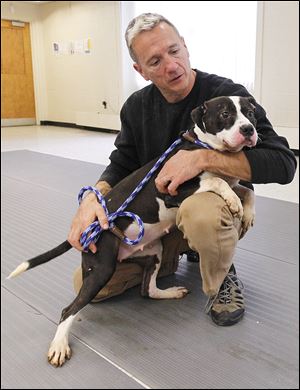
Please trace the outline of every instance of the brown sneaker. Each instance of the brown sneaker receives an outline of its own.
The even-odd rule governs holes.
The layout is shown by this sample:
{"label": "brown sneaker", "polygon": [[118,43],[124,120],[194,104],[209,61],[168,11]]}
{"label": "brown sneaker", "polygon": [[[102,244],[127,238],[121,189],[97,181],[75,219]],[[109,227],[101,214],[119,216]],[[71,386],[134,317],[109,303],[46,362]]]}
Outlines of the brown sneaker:
{"label": "brown sneaker", "polygon": [[212,320],[219,326],[230,326],[235,324],[241,320],[244,314],[245,308],[243,295],[241,290],[244,288],[242,282],[238,278],[233,264],[229,272],[226,276],[219,290],[218,294],[214,297],[210,297],[207,303],[206,308],[206,313],[211,315]]}

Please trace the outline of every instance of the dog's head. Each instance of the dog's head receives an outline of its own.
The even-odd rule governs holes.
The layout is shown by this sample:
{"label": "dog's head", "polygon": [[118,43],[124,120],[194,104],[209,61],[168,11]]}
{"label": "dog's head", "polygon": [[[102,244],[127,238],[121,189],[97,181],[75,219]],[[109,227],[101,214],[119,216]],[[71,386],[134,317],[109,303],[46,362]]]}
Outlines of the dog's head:
{"label": "dog's head", "polygon": [[207,143],[217,150],[226,150],[234,152],[240,151],[245,146],[252,147],[256,145],[257,139],[255,111],[255,100],[251,97],[246,97],[232,96],[228,97],[222,96],[206,101],[203,106],[198,107],[193,110],[191,114],[192,119],[196,125],[194,130],[199,139]]}

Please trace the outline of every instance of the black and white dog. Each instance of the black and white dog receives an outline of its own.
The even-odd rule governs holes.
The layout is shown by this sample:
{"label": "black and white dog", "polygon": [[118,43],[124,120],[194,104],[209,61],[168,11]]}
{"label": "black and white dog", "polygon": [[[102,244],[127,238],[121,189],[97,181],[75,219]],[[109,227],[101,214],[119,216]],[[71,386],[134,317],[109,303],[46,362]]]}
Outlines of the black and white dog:
{"label": "black and white dog", "polygon": [[[189,291],[184,287],[171,287],[164,290],[159,289],[156,284],[156,279],[162,260],[162,247],[160,238],[175,226],[176,214],[181,201],[188,196],[197,192],[212,191],[220,195],[225,201],[233,214],[241,218],[245,233],[254,222],[254,195],[252,191],[238,184],[238,180],[234,178],[222,177],[206,172],[182,185],[178,189],[178,195],[174,197],[167,196],[158,192],[154,183],[158,170],[145,187],[126,209],[138,215],[144,221],[145,233],[140,243],[134,246],[128,246],[120,241],[116,236],[109,231],[103,231],[97,243],[97,253],[83,252],[82,257],[83,284],[77,296],[69,306],[63,309],[59,325],[48,352],[48,361],[55,366],[62,366],[71,356],[71,350],[68,343],[68,333],[75,317],[97,294],[107,283],[114,273],[117,261],[122,261],[129,258],[153,256],[155,260],[152,274],[147,283],[145,295],[157,299],[183,298]],[[192,150],[199,147],[187,139],[196,137],[212,146],[215,150],[237,152],[246,146],[251,147],[256,146],[257,138],[255,114],[255,103],[253,98],[232,96],[215,98],[194,109],[191,114],[195,126],[192,132],[185,135],[186,139],[173,151],[169,158],[180,149]],[[105,197],[109,212],[114,212],[127,198],[156,162],[152,161],[127,177],[115,186]],[[71,249],[71,245],[66,241],[48,252],[20,264],[7,278],[14,277],[27,270],[50,260]],[[136,236],[138,230],[137,225],[128,218],[122,218],[115,221],[118,227],[127,237]],[[243,206],[240,199],[243,199]]]}

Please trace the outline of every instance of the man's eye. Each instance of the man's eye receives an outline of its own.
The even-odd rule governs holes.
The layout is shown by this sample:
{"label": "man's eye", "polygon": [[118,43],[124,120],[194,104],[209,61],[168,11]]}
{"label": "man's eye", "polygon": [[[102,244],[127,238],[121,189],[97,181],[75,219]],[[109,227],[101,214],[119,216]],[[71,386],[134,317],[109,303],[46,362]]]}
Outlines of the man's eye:
{"label": "man's eye", "polygon": [[225,111],[221,113],[221,117],[224,119],[228,119],[230,115],[227,111]]}
{"label": "man's eye", "polygon": [[158,59],[153,61],[152,61],[150,65],[153,66],[157,66],[159,64],[159,60]]}

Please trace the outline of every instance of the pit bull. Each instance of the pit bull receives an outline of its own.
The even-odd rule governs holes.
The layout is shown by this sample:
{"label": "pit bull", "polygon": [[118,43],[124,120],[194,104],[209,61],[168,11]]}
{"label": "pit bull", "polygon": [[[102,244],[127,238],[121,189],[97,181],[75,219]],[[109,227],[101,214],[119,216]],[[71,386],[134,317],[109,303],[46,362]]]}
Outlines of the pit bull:
{"label": "pit bull", "polygon": [[[224,199],[233,214],[242,219],[243,234],[252,226],[254,219],[254,196],[253,191],[239,184],[237,179],[228,177],[220,177],[210,172],[203,172],[197,177],[178,187],[178,195],[172,197],[158,192],[155,185],[155,179],[160,169],[159,168],[144,188],[126,209],[136,214],[144,221],[145,234],[141,241],[135,246],[128,246],[108,230],[103,231],[97,242],[97,251],[94,255],[91,251],[82,252],[82,264],[83,284],[77,296],[71,304],[63,309],[57,330],[48,352],[48,361],[55,366],[61,366],[72,356],[68,341],[68,335],[75,317],[97,294],[107,283],[114,273],[117,261],[138,257],[148,259],[150,255],[154,260],[151,274],[143,288],[143,295],[156,299],[162,299],[183,298],[188,292],[187,288],[180,286],[174,286],[164,290],[157,288],[156,279],[162,260],[162,246],[160,238],[169,232],[175,225],[177,211],[180,204],[186,197],[198,192],[213,191]],[[215,98],[205,102],[203,106],[197,107],[192,111],[191,116],[194,123],[194,128],[183,135],[182,141],[167,159],[176,153],[180,149],[191,150],[200,147],[191,142],[196,137],[218,151],[238,152],[244,147],[255,147],[258,138],[256,130],[255,107],[255,100],[251,97],[242,97],[232,96]],[[117,184],[105,197],[109,213],[116,211],[153,166],[156,159],[137,170]],[[71,247],[69,241],[65,241],[57,247],[43,254],[22,263],[10,274],[8,278],[14,277],[25,271],[50,260],[68,251]],[[118,228],[127,237],[135,236],[138,231],[136,224],[128,218],[119,218],[115,221]]]}

